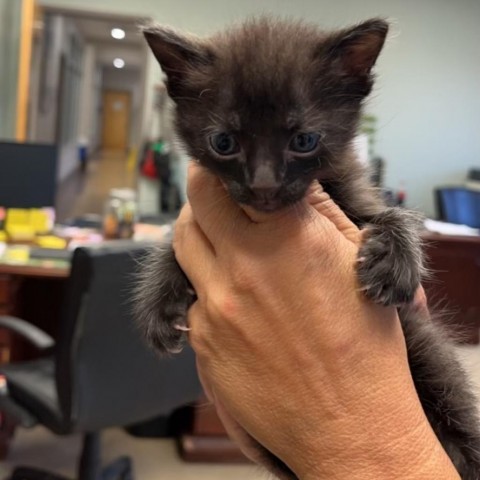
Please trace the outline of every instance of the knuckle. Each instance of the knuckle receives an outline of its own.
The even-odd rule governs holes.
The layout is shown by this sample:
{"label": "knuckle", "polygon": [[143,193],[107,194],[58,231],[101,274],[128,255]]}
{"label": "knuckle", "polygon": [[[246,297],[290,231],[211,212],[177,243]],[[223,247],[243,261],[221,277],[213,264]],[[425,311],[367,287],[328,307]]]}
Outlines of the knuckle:
{"label": "knuckle", "polygon": [[228,316],[229,308],[228,304],[229,304],[231,296],[223,289],[217,289],[214,293],[207,296],[205,300],[206,310],[210,319],[214,322],[217,320],[221,321]]}

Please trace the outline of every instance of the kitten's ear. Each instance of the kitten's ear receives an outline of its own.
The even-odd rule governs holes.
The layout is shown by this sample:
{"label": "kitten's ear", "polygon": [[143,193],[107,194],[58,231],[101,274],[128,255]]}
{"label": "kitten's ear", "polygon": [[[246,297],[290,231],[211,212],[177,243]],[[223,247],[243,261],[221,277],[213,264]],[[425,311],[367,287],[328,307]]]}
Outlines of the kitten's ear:
{"label": "kitten's ear", "polygon": [[185,86],[189,72],[203,66],[210,65],[213,61],[213,54],[210,49],[197,38],[180,34],[168,27],[155,25],[150,25],[142,29],[144,35],[151,49],[163,70],[167,76],[167,86],[169,94],[173,98],[180,94]]}
{"label": "kitten's ear", "polygon": [[385,20],[379,19],[371,19],[354,27],[340,31],[329,38],[324,46],[323,55],[326,55],[327,60],[335,69],[337,73],[344,76],[357,77],[364,80],[368,83],[371,83],[371,71],[383,47],[389,26]]}

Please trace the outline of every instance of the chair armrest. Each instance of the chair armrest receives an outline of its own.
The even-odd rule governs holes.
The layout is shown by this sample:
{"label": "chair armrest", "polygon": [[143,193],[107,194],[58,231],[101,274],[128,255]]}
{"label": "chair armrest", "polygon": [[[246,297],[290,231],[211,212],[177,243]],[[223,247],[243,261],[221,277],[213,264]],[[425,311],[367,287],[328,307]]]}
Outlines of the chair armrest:
{"label": "chair armrest", "polygon": [[[4,375],[0,375],[0,409],[3,415],[10,417],[18,424],[26,428],[31,428],[38,424],[38,420],[26,409],[15,401],[9,394],[8,383],[6,378]],[[4,420],[2,417],[2,424]]]}
{"label": "chair armrest", "polygon": [[0,316],[0,328],[4,328],[17,334],[32,344],[40,350],[46,350],[51,348],[56,344],[53,338],[42,330],[30,323],[18,318],[10,316]]}

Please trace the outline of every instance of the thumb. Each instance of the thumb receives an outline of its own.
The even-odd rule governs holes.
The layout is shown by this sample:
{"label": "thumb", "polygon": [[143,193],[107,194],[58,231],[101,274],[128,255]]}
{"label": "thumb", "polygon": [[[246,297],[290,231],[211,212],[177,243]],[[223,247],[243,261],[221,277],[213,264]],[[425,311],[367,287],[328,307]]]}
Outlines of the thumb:
{"label": "thumb", "polygon": [[305,200],[319,213],[332,222],[336,227],[347,239],[356,244],[359,245],[361,241],[361,232],[357,226],[352,222],[331,198],[328,193],[324,191],[322,186],[316,181],[312,183]]}

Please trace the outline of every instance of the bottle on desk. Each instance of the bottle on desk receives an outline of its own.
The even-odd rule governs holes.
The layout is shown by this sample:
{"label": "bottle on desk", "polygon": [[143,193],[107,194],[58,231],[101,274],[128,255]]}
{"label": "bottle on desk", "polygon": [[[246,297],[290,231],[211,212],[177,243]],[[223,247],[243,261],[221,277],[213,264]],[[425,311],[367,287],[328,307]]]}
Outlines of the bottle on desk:
{"label": "bottle on desk", "polygon": [[133,237],[135,224],[137,219],[137,208],[136,195],[134,191],[129,189],[112,189],[105,206],[105,210],[103,222],[103,232],[105,239],[127,239]]}

